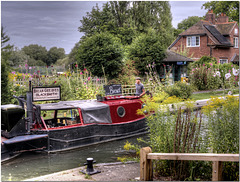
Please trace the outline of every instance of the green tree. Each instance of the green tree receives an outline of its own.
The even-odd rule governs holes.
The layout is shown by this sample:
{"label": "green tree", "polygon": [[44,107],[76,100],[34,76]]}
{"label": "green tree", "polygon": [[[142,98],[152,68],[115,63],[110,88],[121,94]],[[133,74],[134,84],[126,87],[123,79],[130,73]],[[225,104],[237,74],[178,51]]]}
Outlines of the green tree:
{"label": "green tree", "polygon": [[61,59],[65,57],[65,52],[64,48],[61,48],[53,47],[48,51],[47,58],[47,64],[49,65],[53,64],[59,59]]}
{"label": "green tree", "polygon": [[189,16],[188,18],[183,20],[179,23],[178,24],[178,29],[182,30],[186,30],[198,22],[202,19],[202,17],[194,16]]}
{"label": "green tree", "polygon": [[46,63],[47,65],[51,65],[49,64],[48,64],[47,59],[47,55],[48,51],[47,51],[46,47],[43,47],[39,45],[35,44],[31,44],[27,46],[25,46],[20,50],[24,51],[24,53],[30,56],[30,58],[34,59],[35,60],[40,60]]}
{"label": "green tree", "polygon": [[26,55],[23,51],[18,49],[19,48],[15,48],[14,51],[13,50],[9,58],[9,65],[14,67],[15,65],[15,67],[21,65],[21,66],[24,65],[26,60],[28,60],[33,59],[29,57],[31,56]]}
{"label": "green tree", "polygon": [[160,66],[160,65],[162,61],[165,57],[165,50],[169,44],[167,42],[167,36],[163,35],[159,35],[155,30],[151,29],[150,29],[147,34],[143,33],[136,38],[133,42],[129,48],[129,58],[135,61],[135,65],[138,71],[139,71],[143,76],[144,72],[148,71],[147,65],[151,64],[154,62],[157,67]]}
{"label": "green tree", "polygon": [[8,59],[13,49],[13,45],[10,45],[8,42],[10,41],[10,37],[8,36],[4,30],[3,26],[1,26],[1,61],[7,63],[8,66]]}
{"label": "green tree", "polygon": [[129,5],[130,3],[130,1],[110,1],[110,7],[112,15],[113,18],[114,16],[114,21],[117,27],[122,27],[125,25],[123,24],[128,24],[128,19],[130,11]]}
{"label": "green tree", "polygon": [[133,1],[132,4],[131,13],[129,17],[131,22],[138,32],[147,32],[149,28],[153,28],[159,32],[166,31],[171,31],[172,25],[171,23],[172,19],[171,11],[169,2],[165,1]]}
{"label": "green tree", "polygon": [[104,31],[108,31],[112,30],[114,26],[113,17],[111,14],[111,11],[108,3],[107,3],[103,5],[103,10],[101,11],[97,4],[95,7],[93,7],[91,12],[87,12],[87,15],[82,18],[84,19],[80,20],[81,24],[82,25],[78,28],[79,32],[82,32],[86,35],[81,39],[83,39],[86,37],[94,35],[95,33],[99,33]]}
{"label": "green tree", "polygon": [[[132,40],[139,34],[143,32],[147,32],[149,28],[153,28],[159,32],[171,34],[173,36],[173,33],[171,21],[172,19],[169,2],[159,1],[150,2],[144,1],[111,1],[103,5],[103,10],[100,10],[98,6],[94,7],[90,13],[89,13],[79,21],[83,24],[79,27],[79,31],[84,33],[86,35],[83,37],[94,35],[94,33],[98,33],[106,31],[120,38],[123,45],[131,44]],[[171,40],[174,38],[172,37]]]}
{"label": "green tree", "polygon": [[230,19],[232,21],[237,21],[239,24],[239,1],[210,1],[203,4],[202,8],[204,7],[206,9],[212,9],[215,14],[218,15],[222,13],[226,13],[226,14]]}
{"label": "green tree", "polygon": [[8,43],[10,41],[10,37],[5,32],[3,27],[1,27],[1,104],[5,104],[9,103],[10,96],[9,85],[8,75],[9,71],[9,57],[11,54],[13,46]]}
{"label": "green tree", "polygon": [[9,102],[10,97],[9,86],[8,75],[8,71],[6,63],[2,61],[1,64],[1,103],[2,105],[10,103]]}
{"label": "green tree", "polygon": [[65,65],[66,70],[68,68],[69,68],[70,63],[74,63],[73,62],[69,57],[70,56],[67,56],[61,59],[58,59],[55,63],[55,65],[60,66]]}
{"label": "green tree", "polygon": [[121,44],[119,39],[114,37],[114,36],[105,32],[97,34],[87,38],[83,41],[82,41],[80,46],[79,46],[77,55],[76,57],[81,69],[85,67],[89,69],[95,77],[96,76],[102,76],[104,75],[103,71],[103,67],[108,78],[112,78],[116,77],[121,70],[122,65],[123,51]]}
{"label": "green tree", "polygon": [[183,32],[185,30],[173,28],[173,32],[175,39],[179,36],[179,34]]}

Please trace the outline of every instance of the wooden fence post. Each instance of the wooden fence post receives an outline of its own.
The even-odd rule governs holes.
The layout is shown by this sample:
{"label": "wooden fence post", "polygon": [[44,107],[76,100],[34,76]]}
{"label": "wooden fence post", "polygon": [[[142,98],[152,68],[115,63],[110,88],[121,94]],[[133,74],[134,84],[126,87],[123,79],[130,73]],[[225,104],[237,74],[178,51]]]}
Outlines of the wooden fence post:
{"label": "wooden fence post", "polygon": [[151,159],[147,159],[147,155],[152,152],[151,148],[149,147],[144,147],[146,148],[141,148],[140,153],[140,180],[143,181],[152,181],[153,179],[153,170],[152,161]]}
{"label": "wooden fence post", "polygon": [[221,181],[222,179],[222,169],[223,163],[220,161],[213,161],[212,166],[212,181]]}

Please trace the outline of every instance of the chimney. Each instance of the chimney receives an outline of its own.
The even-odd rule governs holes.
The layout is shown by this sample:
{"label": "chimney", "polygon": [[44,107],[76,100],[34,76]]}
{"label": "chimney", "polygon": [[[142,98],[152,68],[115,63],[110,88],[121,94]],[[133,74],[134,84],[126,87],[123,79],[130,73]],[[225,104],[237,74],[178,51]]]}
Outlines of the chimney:
{"label": "chimney", "polygon": [[206,19],[205,17],[206,21],[207,21],[211,23],[211,24],[215,24],[215,13],[214,15],[213,10],[209,10],[207,14],[206,15]]}
{"label": "chimney", "polygon": [[221,15],[219,15],[218,19],[217,17],[217,22],[220,23],[228,23],[229,18],[228,15],[227,17],[225,13],[221,13]]}

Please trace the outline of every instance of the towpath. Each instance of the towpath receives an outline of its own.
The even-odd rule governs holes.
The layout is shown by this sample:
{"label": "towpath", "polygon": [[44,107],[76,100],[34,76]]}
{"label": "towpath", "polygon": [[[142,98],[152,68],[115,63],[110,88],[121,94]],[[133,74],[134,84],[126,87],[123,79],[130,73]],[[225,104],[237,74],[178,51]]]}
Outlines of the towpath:
{"label": "towpath", "polygon": [[115,162],[117,163],[110,163],[98,164],[93,168],[101,171],[101,173],[95,174],[90,176],[83,174],[79,171],[84,170],[85,170],[85,167],[80,167],[55,173],[47,175],[29,179],[23,181],[136,181],[139,179],[140,175],[140,164],[136,162],[129,162],[125,163],[119,162]]}

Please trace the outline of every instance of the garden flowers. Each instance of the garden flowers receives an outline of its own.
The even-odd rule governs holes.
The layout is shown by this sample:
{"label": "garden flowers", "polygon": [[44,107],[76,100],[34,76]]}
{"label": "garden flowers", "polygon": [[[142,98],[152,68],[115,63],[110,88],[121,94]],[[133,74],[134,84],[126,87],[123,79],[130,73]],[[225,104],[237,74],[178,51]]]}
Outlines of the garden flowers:
{"label": "garden flowers", "polygon": [[216,72],[216,76],[222,77],[221,76],[221,75],[219,71]]}
{"label": "garden flowers", "polygon": [[228,73],[226,75],[225,73],[225,78],[228,79],[232,76],[230,75],[232,74]]}
{"label": "garden flowers", "polygon": [[234,76],[237,76],[239,73],[239,69],[232,68],[232,72]]}

